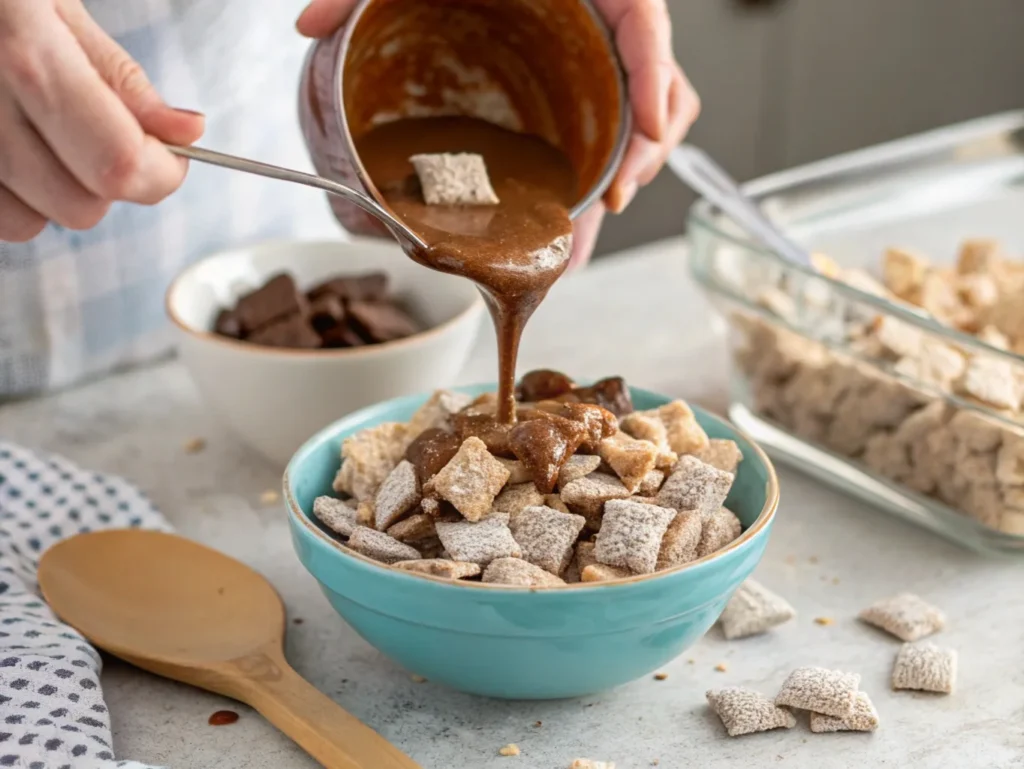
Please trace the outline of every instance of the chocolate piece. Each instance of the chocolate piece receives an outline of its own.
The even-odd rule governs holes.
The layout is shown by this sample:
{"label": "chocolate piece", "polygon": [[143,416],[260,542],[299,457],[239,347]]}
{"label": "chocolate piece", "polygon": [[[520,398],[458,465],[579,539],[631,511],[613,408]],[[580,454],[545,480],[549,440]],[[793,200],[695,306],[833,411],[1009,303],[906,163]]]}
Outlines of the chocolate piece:
{"label": "chocolate piece", "polygon": [[544,416],[519,423],[508,432],[509,447],[530,473],[537,488],[543,494],[551,493],[554,489],[561,469],[586,438],[586,431],[581,424],[537,410],[535,414]]}
{"label": "chocolate piece", "polygon": [[239,339],[243,338],[243,333],[241,324],[236,314],[233,310],[224,309],[219,312],[214,325],[214,332],[221,335],[232,338]]}
{"label": "chocolate piece", "polygon": [[290,275],[281,274],[272,278],[264,285],[240,298],[234,311],[244,333],[249,334],[287,316],[300,314],[306,309],[307,303],[304,297],[297,290],[294,279]]}
{"label": "chocolate piece", "polygon": [[577,400],[584,403],[592,403],[604,407],[617,417],[621,417],[634,411],[629,391],[622,377],[610,377],[601,380],[588,387],[576,388],[572,394],[576,398],[565,398],[570,401]]}
{"label": "chocolate piece", "polygon": [[308,349],[319,349],[322,345],[321,338],[313,329],[307,320],[301,316],[296,315],[276,322],[266,326],[247,337],[246,341],[259,345],[285,348]]}
{"label": "chocolate piece", "polygon": [[572,391],[575,385],[572,379],[557,371],[542,369],[529,372],[522,377],[517,388],[517,399],[521,401],[532,402],[553,399]]}
{"label": "chocolate piece", "polygon": [[418,333],[419,327],[405,312],[395,305],[381,302],[353,301],[348,305],[348,313],[355,327],[366,337],[375,342],[387,342],[407,337]]}
{"label": "chocolate piece", "polygon": [[356,330],[346,323],[342,322],[324,331],[322,335],[323,346],[327,348],[340,348],[359,347],[367,345],[369,341],[359,334]]}
{"label": "chocolate piece", "polygon": [[490,414],[476,414],[460,412],[451,416],[452,427],[457,435],[463,440],[471,436],[481,439],[485,444],[489,452],[494,455],[512,458],[514,454],[509,442],[509,435],[512,425],[502,423],[494,416]]}
{"label": "chocolate piece", "polygon": [[345,309],[341,299],[333,295],[324,295],[311,302],[309,308],[310,323],[315,330],[321,334],[343,321],[345,317]]}
{"label": "chocolate piece", "polygon": [[333,296],[345,302],[356,301],[380,301],[386,298],[388,286],[388,276],[380,271],[358,276],[349,276],[330,279],[319,284],[308,292],[308,296],[311,301],[315,301],[325,296]]}
{"label": "chocolate piece", "polygon": [[421,485],[425,483],[444,467],[455,456],[465,438],[438,428],[433,428],[424,431],[410,444],[405,453],[405,458],[412,463],[416,470],[416,475]]}
{"label": "chocolate piece", "polygon": [[559,412],[560,415],[572,421],[581,423],[587,431],[587,436],[579,449],[588,453],[597,453],[602,440],[615,435],[618,431],[618,420],[609,410],[596,404],[584,403],[563,403]]}

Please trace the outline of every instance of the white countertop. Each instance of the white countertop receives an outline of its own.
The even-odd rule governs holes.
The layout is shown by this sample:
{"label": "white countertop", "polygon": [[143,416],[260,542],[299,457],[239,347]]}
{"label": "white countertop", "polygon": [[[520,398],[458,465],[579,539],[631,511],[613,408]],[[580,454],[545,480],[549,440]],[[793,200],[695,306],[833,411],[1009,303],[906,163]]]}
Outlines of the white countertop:
{"label": "white countertop", "polygon": [[[766,636],[726,643],[717,630],[666,668],[667,681],[645,679],[594,698],[546,703],[488,701],[411,681],[409,675],[373,650],[339,619],[294,556],[282,509],[260,504],[261,492],[278,488],[280,472],[239,444],[211,419],[181,367],[173,363],[104,380],[52,397],[0,407],[0,436],[65,455],[85,466],[121,474],[144,488],[181,533],[229,553],[258,569],[271,580],[300,624],[289,626],[287,655],[299,673],[430,769],[565,769],[576,756],[612,761],[621,769],[700,767],[768,766],[807,769],[887,766],[1024,767],[1024,669],[1019,656],[1024,627],[1023,566],[1013,561],[982,559],[790,471],[781,469],[782,504],[768,552],[755,576],[797,606],[799,618]],[[683,242],[673,239],[607,259],[559,284],[528,327],[519,368],[558,367],[581,378],[620,374],[633,384],[724,410],[727,387],[723,329],[687,275]],[[113,720],[116,755],[173,767],[280,769],[315,766],[298,748],[246,707],[161,679],[109,659],[102,679]],[[793,666],[818,665],[858,672],[881,715],[877,734],[812,735],[804,722],[793,730],[729,739],[704,702],[706,688],[749,685],[773,695]],[[933,640],[960,650],[958,690],[949,697],[890,692],[889,673],[899,643],[853,619],[866,604],[902,589],[917,592],[946,611],[950,627]],[[492,334],[484,334],[462,381],[493,380],[496,367]],[[232,727],[209,727],[207,717],[225,707],[243,714]],[[208,441],[204,453],[187,456],[182,444],[199,435]],[[518,758],[499,757],[497,750],[511,741],[523,750]],[[833,618],[830,626],[816,625],[815,617]]]}

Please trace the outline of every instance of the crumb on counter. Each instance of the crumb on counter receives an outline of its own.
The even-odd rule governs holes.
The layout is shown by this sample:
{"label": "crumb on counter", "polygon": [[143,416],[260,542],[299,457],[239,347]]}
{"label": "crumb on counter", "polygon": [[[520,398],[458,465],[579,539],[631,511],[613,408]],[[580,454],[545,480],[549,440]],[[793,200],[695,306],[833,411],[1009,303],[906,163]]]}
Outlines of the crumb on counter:
{"label": "crumb on counter", "polygon": [[194,437],[185,442],[183,446],[183,449],[186,454],[196,454],[201,452],[205,449],[207,444],[205,439],[200,437]]}
{"label": "crumb on counter", "polygon": [[271,505],[277,503],[280,499],[280,494],[275,490],[266,490],[260,496],[260,502],[264,505]]}
{"label": "crumb on counter", "polygon": [[499,754],[506,757],[513,756],[518,756],[521,752],[518,746],[511,743],[506,745],[499,749]]}
{"label": "crumb on counter", "polygon": [[727,672],[728,668],[727,664],[723,662],[716,665],[714,669],[719,672]]}
{"label": "crumb on counter", "polygon": [[654,679],[658,681],[663,681],[668,678],[668,674],[663,672],[659,672],[654,675]]}

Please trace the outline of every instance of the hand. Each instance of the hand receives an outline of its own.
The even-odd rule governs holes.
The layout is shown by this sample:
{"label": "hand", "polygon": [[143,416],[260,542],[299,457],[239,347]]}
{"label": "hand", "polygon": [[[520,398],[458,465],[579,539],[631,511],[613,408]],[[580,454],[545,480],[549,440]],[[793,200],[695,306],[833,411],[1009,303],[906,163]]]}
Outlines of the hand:
{"label": "hand", "polygon": [[154,205],[179,187],[187,170],[187,162],[169,153],[160,143],[191,144],[203,134],[203,116],[165,106],[136,62],[95,23],[79,0],[0,0],[0,241],[26,241],[36,236],[50,220],[71,229],[88,229],[100,221],[114,200]]}
{"label": "hand", "polygon": [[[665,0],[594,0],[595,5],[612,29],[616,45],[627,75],[634,130],[618,173],[602,203],[595,205],[575,222],[572,266],[586,263],[593,249],[606,208],[616,213],[621,212],[631,201],[639,188],[652,181],[662,167],[670,151],[680,143],[700,112],[699,98],[675,59],[671,42],[671,22]],[[344,23],[358,0],[313,0],[299,18],[297,26],[302,34],[316,38],[328,36]]]}

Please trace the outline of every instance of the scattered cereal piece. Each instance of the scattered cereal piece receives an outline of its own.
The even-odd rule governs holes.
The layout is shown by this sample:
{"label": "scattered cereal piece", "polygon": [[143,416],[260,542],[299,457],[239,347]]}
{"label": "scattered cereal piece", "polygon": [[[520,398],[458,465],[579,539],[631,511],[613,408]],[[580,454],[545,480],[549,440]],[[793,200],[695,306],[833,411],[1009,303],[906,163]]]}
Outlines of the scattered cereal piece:
{"label": "scattered cereal piece", "polygon": [[569,513],[571,512],[562,500],[560,494],[553,493],[544,496],[544,500],[542,504],[563,513]]}
{"label": "scattered cereal piece", "polygon": [[814,667],[803,667],[795,670],[789,675],[775,700],[775,704],[845,718],[853,713],[860,680],[860,675]]}
{"label": "scattered cereal piece", "polygon": [[724,439],[711,439],[708,446],[694,454],[698,459],[722,471],[734,474],[743,458],[742,452],[735,441]]}
{"label": "scattered cereal piece", "polygon": [[407,514],[420,502],[421,497],[415,469],[412,463],[403,459],[389,474],[378,489],[374,504],[376,529],[383,531]]}
{"label": "scattered cereal piece", "polygon": [[523,559],[556,575],[562,573],[568,565],[573,556],[573,545],[587,522],[582,516],[563,513],[544,506],[531,506],[511,516],[510,529],[514,538],[521,548]]}
{"label": "scattered cereal piece", "polygon": [[424,683],[428,680],[426,678],[417,674],[410,674],[410,678],[413,682],[418,684],[420,683]]}
{"label": "scattered cereal piece", "polygon": [[697,421],[692,409],[682,400],[676,400],[657,408],[657,414],[665,425],[667,433],[668,447],[674,452],[680,455],[690,454],[702,450],[707,447],[710,440]]}
{"label": "scattered cereal piece", "polygon": [[657,563],[656,570],[660,570],[674,567],[696,560],[703,529],[703,515],[697,510],[685,510],[679,512],[669,525],[662,540]]}
{"label": "scattered cereal piece", "polygon": [[314,499],[313,510],[314,515],[331,530],[343,536],[350,536],[357,525],[356,516],[356,510],[348,502],[328,496],[322,496]]}
{"label": "scattered cereal piece", "polygon": [[421,559],[417,560],[402,561],[392,564],[397,568],[408,571],[423,574],[455,580],[475,576],[481,574],[481,568],[479,564],[442,559]]}
{"label": "scattered cereal piece", "polygon": [[334,484],[335,491],[347,493],[360,501],[373,497],[381,483],[402,459],[411,439],[406,424],[389,422],[365,429],[345,439],[341,448],[342,465]]}
{"label": "scattered cereal piece", "polygon": [[559,489],[563,489],[568,485],[574,481],[583,478],[597,470],[601,463],[601,459],[598,455],[577,454],[573,454],[562,467],[559,473],[558,482]]}
{"label": "scattered cereal piece", "polygon": [[200,437],[195,437],[185,442],[183,449],[186,454],[195,454],[204,450],[206,446],[206,440]]}
{"label": "scattered cereal piece", "polygon": [[658,681],[663,681],[668,679],[668,673],[659,672],[654,675],[654,679]]}
{"label": "scattered cereal piece", "polygon": [[789,603],[754,580],[748,579],[740,585],[727,604],[719,620],[726,639],[731,640],[747,637],[763,633],[796,617],[796,611]]}
{"label": "scattered cereal piece", "polygon": [[266,490],[260,496],[260,502],[264,505],[269,505],[276,504],[280,499],[280,494],[275,490]]}
{"label": "scattered cereal piece", "polygon": [[501,463],[510,473],[509,477],[506,483],[509,485],[515,485],[532,480],[532,476],[524,464],[518,459],[509,459],[500,457],[496,457],[497,461]]}
{"label": "scattered cereal piece", "polygon": [[394,524],[387,529],[385,533],[404,543],[418,542],[436,537],[435,519],[431,515],[420,513]]}
{"label": "scattered cereal piece", "polygon": [[723,689],[706,691],[706,696],[711,708],[721,720],[729,736],[733,737],[781,728],[793,728],[796,724],[796,719],[790,711],[778,706],[765,696],[758,692],[738,687],[731,687]]}
{"label": "scattered cereal piece", "polygon": [[417,436],[429,429],[441,429],[450,430],[449,421],[452,414],[459,412],[471,403],[472,397],[466,394],[447,390],[437,390],[430,397],[414,414],[408,424],[408,432],[410,436]]}
{"label": "scattered cereal piece", "polygon": [[391,564],[408,560],[419,560],[422,556],[417,550],[396,540],[384,533],[365,526],[359,526],[353,531],[347,544],[349,548],[368,557],[383,563]]}
{"label": "scattered cereal piece", "polygon": [[564,580],[537,566],[519,558],[511,557],[502,557],[494,560],[489,564],[483,574],[482,582],[489,583],[533,587],[565,585]]}
{"label": "scattered cereal piece", "polygon": [[490,516],[476,523],[466,521],[454,522],[446,522],[440,521],[436,523],[437,533],[446,551],[454,560],[477,563],[483,566],[498,558],[510,557],[519,558],[522,554],[521,549],[514,539],[508,526],[509,516],[499,513]]}
{"label": "scattered cereal piece", "polygon": [[599,456],[615,473],[631,494],[636,493],[647,474],[654,470],[659,451],[655,445],[647,441],[634,439],[623,431],[599,442]]}
{"label": "scattered cereal piece", "polygon": [[416,154],[409,158],[419,178],[424,200],[429,205],[496,205],[499,201],[489,180],[483,155],[471,153]]}
{"label": "scattered cereal piece", "polygon": [[916,641],[943,629],[945,625],[945,616],[941,611],[914,594],[902,593],[878,602],[860,612],[858,616],[862,621],[880,628],[906,642]]}
{"label": "scattered cereal piece", "polygon": [[718,672],[727,672],[728,668],[726,663],[720,663],[715,666],[714,670]]}
{"label": "scattered cereal piece", "polygon": [[534,483],[531,481],[519,484],[506,486],[493,502],[493,511],[509,513],[513,517],[525,508],[544,505],[545,496],[538,491]]}
{"label": "scattered cereal piece", "polygon": [[483,441],[475,437],[468,437],[452,460],[428,482],[429,489],[444,499],[452,503],[468,521],[478,521],[491,510],[495,498],[509,478],[510,472],[488,452]]}
{"label": "scattered cereal piece", "polygon": [[622,579],[634,576],[632,572],[628,569],[620,567],[611,566],[599,563],[594,563],[587,566],[581,570],[581,582],[601,582]]}
{"label": "scattered cereal piece", "polygon": [[704,516],[701,539],[697,549],[697,557],[702,558],[721,549],[736,539],[742,532],[742,523],[735,514],[725,508],[721,509],[709,516]]}
{"label": "scattered cereal piece", "polygon": [[572,511],[584,516],[591,522],[599,517],[606,502],[613,499],[622,499],[628,497],[630,493],[617,477],[601,472],[594,472],[582,478],[578,478],[562,488],[560,494],[562,500]]}
{"label": "scattered cereal piece", "polygon": [[533,726],[537,728],[541,727],[543,722],[540,720],[538,720],[534,722]]}
{"label": "scattered cereal piece", "polygon": [[584,758],[576,758],[568,769],[616,769],[613,762],[598,761]]}
{"label": "scattered cereal piece", "polygon": [[858,691],[852,714],[845,717],[837,717],[820,714],[812,711],[810,715],[810,730],[815,733],[824,733],[844,731],[854,731],[871,732],[876,730],[879,724],[878,713],[866,693]]}
{"label": "scattered cereal piece", "polygon": [[625,500],[610,500],[606,504],[601,528],[596,539],[595,556],[603,564],[628,568],[633,572],[642,574],[655,572],[662,539],[669,524],[676,515],[676,510]]}
{"label": "scattered cereal piece", "polygon": [[815,623],[821,626],[829,626],[835,623],[833,618],[827,617],[816,617],[814,620]]}
{"label": "scattered cereal piece", "polygon": [[905,643],[898,653],[892,675],[892,685],[894,689],[908,689],[951,694],[954,687],[957,671],[957,651],[950,649],[938,647],[928,641],[917,644]]}
{"label": "scattered cereal piece", "polygon": [[520,750],[518,746],[514,744],[509,744],[499,749],[499,755],[508,757],[511,756],[516,756],[520,755]]}
{"label": "scattered cereal piece", "polygon": [[659,505],[679,510],[697,510],[706,515],[710,515],[720,509],[728,494],[735,476],[731,473],[721,471],[693,456],[682,456],[658,493]]}

